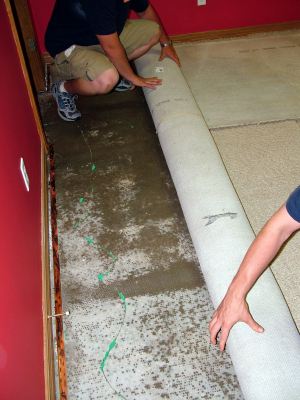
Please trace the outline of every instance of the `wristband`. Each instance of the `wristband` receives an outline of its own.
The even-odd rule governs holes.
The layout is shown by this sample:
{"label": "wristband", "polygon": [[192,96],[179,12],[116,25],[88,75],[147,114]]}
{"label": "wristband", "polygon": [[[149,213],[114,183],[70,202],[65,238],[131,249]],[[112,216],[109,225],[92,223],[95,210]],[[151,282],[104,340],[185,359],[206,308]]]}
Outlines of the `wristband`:
{"label": "wristband", "polygon": [[160,45],[162,48],[165,47],[172,46],[172,41],[170,40],[166,42],[161,42]]}

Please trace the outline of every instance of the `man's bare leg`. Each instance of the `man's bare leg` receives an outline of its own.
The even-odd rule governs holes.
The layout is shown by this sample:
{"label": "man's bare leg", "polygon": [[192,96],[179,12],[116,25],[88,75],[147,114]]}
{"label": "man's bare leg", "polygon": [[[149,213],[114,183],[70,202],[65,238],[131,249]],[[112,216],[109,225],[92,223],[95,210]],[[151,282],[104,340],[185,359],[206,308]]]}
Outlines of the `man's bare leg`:
{"label": "man's bare leg", "polygon": [[104,72],[95,79],[91,81],[80,78],[76,79],[69,80],[64,82],[64,89],[69,93],[89,96],[90,95],[105,94],[110,92],[114,87],[117,83],[119,79],[119,74],[115,68],[110,68]]}
{"label": "man's bare leg", "polygon": [[[105,94],[108,93],[115,87],[119,80],[119,74],[115,68],[110,68],[104,72],[92,81],[86,80],[81,78],[69,80],[64,82],[64,88],[68,93],[88,96],[89,95]],[[158,30],[156,34],[144,45],[136,49],[130,54],[128,56],[129,61],[134,60],[140,57],[151,49],[154,45],[158,43],[161,32]]]}

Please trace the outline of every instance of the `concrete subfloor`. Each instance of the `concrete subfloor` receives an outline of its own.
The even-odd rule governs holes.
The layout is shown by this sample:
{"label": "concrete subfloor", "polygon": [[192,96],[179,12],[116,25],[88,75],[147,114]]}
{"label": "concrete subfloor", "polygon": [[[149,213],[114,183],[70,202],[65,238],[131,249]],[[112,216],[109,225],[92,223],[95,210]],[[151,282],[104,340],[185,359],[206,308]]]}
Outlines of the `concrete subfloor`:
{"label": "concrete subfloor", "polygon": [[207,326],[213,310],[169,173],[167,169],[143,95],[139,90],[131,92],[79,99],[78,105],[84,117],[77,123],[67,123],[59,119],[53,103],[48,98],[41,101],[46,134],[55,147],[56,175],[62,290],[64,309],[72,311],[70,317],[65,319],[65,330],[69,399],[90,400],[94,399],[109,400],[120,398],[136,400],[157,399],[187,400],[212,399],[243,399],[229,356],[210,345]]}

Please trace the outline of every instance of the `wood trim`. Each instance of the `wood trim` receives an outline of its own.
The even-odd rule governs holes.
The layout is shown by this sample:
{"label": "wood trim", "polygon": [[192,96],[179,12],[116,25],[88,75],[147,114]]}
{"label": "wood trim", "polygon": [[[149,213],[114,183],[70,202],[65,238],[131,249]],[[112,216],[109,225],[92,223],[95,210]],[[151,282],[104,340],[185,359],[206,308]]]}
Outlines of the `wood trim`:
{"label": "wood trim", "polygon": [[38,107],[37,102],[32,89],[28,72],[26,65],[25,60],[20,41],[16,25],[11,6],[9,0],[4,0],[5,5],[9,19],[12,31],[20,62],[24,78],[28,93],[30,102],[34,117],[38,133],[42,144],[46,153],[48,152],[48,145],[47,141],[46,136],[43,129]]}
{"label": "wood trim", "polygon": [[[245,36],[253,34],[262,33],[281,31],[289,30],[300,29],[300,21],[293,21],[293,22],[264,25],[254,26],[224,30],[217,30],[201,32],[198,32],[180,35],[170,35],[171,40],[175,43],[187,42],[202,41],[214,40],[218,39],[231,38]],[[53,59],[46,50],[42,55],[42,59],[44,64],[50,64],[55,63]]]}
{"label": "wood trim", "polygon": [[174,35],[170,36],[173,42],[177,43],[184,42],[205,41],[212,40],[245,36],[253,34],[287,30],[300,29],[300,21],[292,21],[292,22],[273,24],[254,26],[238,28],[231,29],[225,30],[217,30],[193,33],[181,35]]}
{"label": "wood trim", "polygon": [[45,89],[45,85],[44,70],[42,61],[40,53],[37,46],[35,32],[33,28],[31,16],[27,0],[13,0],[12,3],[13,8],[16,12],[17,19],[21,34],[22,39],[27,57],[28,62],[30,66],[31,76],[34,83],[35,88],[37,92],[43,92]]}
{"label": "wood trim", "polygon": [[45,152],[41,145],[41,171],[42,183],[41,187],[42,209],[42,269],[43,301],[43,314],[44,336],[44,364],[45,386],[45,400],[56,400],[55,381],[54,352],[53,343],[52,320],[48,316],[52,314],[51,291],[50,269],[49,246],[49,199],[48,184],[49,174],[47,154]]}
{"label": "wood trim", "polygon": [[52,64],[54,63],[54,59],[51,56],[46,50],[42,55],[42,59],[44,64]]}
{"label": "wood trim", "polygon": [[54,276],[55,304],[55,314],[61,314],[55,318],[56,322],[56,335],[57,347],[58,369],[58,373],[60,397],[61,400],[67,400],[68,395],[67,392],[67,384],[66,363],[64,339],[63,326],[63,310],[61,289],[60,268],[58,237],[57,220],[56,197],[55,174],[55,170],[54,149],[52,145],[50,147],[50,184],[51,206],[51,219],[52,241],[53,260]]}

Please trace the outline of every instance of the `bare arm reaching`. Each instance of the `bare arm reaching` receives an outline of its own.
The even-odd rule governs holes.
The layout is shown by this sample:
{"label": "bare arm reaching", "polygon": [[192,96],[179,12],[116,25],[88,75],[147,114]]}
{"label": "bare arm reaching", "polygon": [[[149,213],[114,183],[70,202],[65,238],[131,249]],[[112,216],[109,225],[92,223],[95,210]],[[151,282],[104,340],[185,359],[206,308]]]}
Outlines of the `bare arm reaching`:
{"label": "bare arm reaching", "polygon": [[160,25],[161,31],[160,42],[162,45],[161,52],[159,60],[161,61],[166,57],[170,58],[174,61],[180,66],[180,61],[178,56],[172,44],[170,39],[164,29],[161,21],[158,15],[154,9],[150,4],[143,13],[138,13],[141,18],[150,20],[156,22]]}
{"label": "bare arm reaching", "polygon": [[235,277],[230,285],[224,298],[214,314],[209,326],[210,332],[210,336],[212,344],[216,344],[217,336],[221,330],[219,345],[221,351],[223,351],[231,328],[236,322],[241,321],[246,323],[253,329],[258,332],[263,332],[264,330],[251,316],[246,299],[247,294],[256,281],[276,255],[284,242],[289,238],[292,233],[300,228],[300,223],[291,217],[287,211],[286,207],[284,204],[271,218],[265,225],[251,245],[246,254]]}

